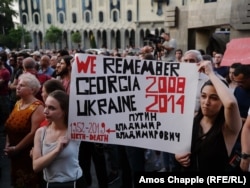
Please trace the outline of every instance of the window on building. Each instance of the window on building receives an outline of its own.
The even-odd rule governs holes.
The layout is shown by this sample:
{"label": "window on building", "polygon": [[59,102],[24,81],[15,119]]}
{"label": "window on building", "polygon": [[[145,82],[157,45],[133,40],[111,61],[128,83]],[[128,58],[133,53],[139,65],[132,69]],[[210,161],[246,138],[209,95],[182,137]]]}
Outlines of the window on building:
{"label": "window on building", "polygon": [[88,24],[90,21],[90,13],[88,12],[86,12],[85,16],[85,20]]}
{"label": "window on building", "polygon": [[157,10],[157,15],[161,16],[163,13],[163,3],[158,1]]}
{"label": "window on building", "polygon": [[36,15],[35,14],[34,19],[35,24],[37,24],[38,26],[39,22],[39,17],[40,16]]}
{"label": "window on building", "polygon": [[76,13],[72,13],[72,22],[75,23],[77,22],[77,17]]}
{"label": "window on building", "polygon": [[99,13],[99,22],[103,22],[104,21],[103,12],[101,10]]}
{"label": "window on building", "polygon": [[129,10],[127,12],[127,19],[130,23],[132,20],[132,12],[133,11]]}
{"label": "window on building", "polygon": [[217,2],[217,0],[204,0],[204,3]]}
{"label": "window on building", "polygon": [[25,26],[27,23],[27,17],[24,15],[22,15],[22,22]]}
{"label": "window on building", "polygon": [[52,18],[51,14],[47,14],[47,20],[48,24],[51,24],[52,22]]}
{"label": "window on building", "polygon": [[59,21],[62,25],[64,22],[64,17],[62,13],[60,13],[59,16]]}
{"label": "window on building", "polygon": [[117,11],[113,11],[113,21],[116,22],[118,21],[118,15]]}

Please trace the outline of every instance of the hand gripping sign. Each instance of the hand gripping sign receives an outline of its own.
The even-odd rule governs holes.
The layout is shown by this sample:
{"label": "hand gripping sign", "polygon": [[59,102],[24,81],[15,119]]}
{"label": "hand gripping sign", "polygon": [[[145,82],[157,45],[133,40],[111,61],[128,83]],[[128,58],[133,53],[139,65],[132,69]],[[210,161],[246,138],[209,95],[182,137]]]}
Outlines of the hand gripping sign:
{"label": "hand gripping sign", "polygon": [[133,146],[175,153],[190,151],[192,128],[194,113],[195,101],[198,79],[198,73],[196,65],[185,63],[178,63],[126,58],[117,58],[99,55],[80,54],[76,54],[72,67],[70,91],[69,124],[68,130],[72,139],[83,140],[93,142]]}

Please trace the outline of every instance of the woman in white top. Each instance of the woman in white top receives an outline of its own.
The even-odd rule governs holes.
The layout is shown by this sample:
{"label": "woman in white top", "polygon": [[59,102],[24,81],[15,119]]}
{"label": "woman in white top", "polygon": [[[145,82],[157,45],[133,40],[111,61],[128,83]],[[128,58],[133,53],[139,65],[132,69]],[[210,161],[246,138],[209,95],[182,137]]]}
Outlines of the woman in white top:
{"label": "woman in white top", "polygon": [[69,96],[63,91],[57,90],[49,94],[45,102],[45,107],[44,111],[45,117],[51,123],[47,126],[42,127],[38,129],[35,135],[34,143],[33,156],[33,168],[35,172],[43,171],[43,176],[46,183],[45,187],[50,187],[55,184],[61,187],[75,188],[76,187],[86,187],[81,167],[79,165],[78,156],[80,141],[70,140],[67,136],[68,118]]}

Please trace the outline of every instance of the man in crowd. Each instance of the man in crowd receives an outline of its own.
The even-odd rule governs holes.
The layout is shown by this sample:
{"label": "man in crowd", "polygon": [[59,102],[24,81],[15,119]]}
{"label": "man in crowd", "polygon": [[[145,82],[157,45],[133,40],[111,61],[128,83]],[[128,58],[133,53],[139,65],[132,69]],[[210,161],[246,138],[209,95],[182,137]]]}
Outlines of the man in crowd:
{"label": "man in crowd", "polygon": [[53,76],[52,75],[54,71],[54,70],[50,65],[50,57],[47,55],[43,55],[41,58],[40,63],[40,67],[38,73],[41,74],[45,74],[49,76]]}
{"label": "man in crowd", "polygon": [[221,63],[223,58],[223,54],[218,52],[217,52],[214,57],[214,63],[213,61],[214,65],[214,71],[216,72],[224,78],[226,78],[227,74],[228,76],[228,72],[229,68],[226,66],[221,66]]}
{"label": "man in crowd", "polygon": [[177,47],[177,43],[175,39],[174,38],[170,38],[170,34],[168,33],[163,33],[162,32],[161,37],[165,40],[161,46],[162,50],[163,50],[163,54],[161,58],[163,61],[172,62],[175,60],[175,51]]}

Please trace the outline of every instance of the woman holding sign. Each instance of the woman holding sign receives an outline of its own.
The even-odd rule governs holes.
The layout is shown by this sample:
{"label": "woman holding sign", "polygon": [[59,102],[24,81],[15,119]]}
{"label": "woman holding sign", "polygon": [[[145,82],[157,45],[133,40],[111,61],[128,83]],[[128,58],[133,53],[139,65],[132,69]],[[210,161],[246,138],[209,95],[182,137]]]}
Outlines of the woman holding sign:
{"label": "woman holding sign", "polygon": [[229,163],[233,150],[235,144],[241,129],[242,123],[236,99],[229,89],[225,80],[222,80],[214,73],[211,61],[204,61],[199,64],[198,70],[208,75],[209,79],[201,88],[200,107],[198,112],[194,119],[191,149],[191,153],[181,154],[182,155],[176,154],[175,158],[184,169],[190,171],[208,171],[206,172],[215,171],[228,171],[230,166]]}

